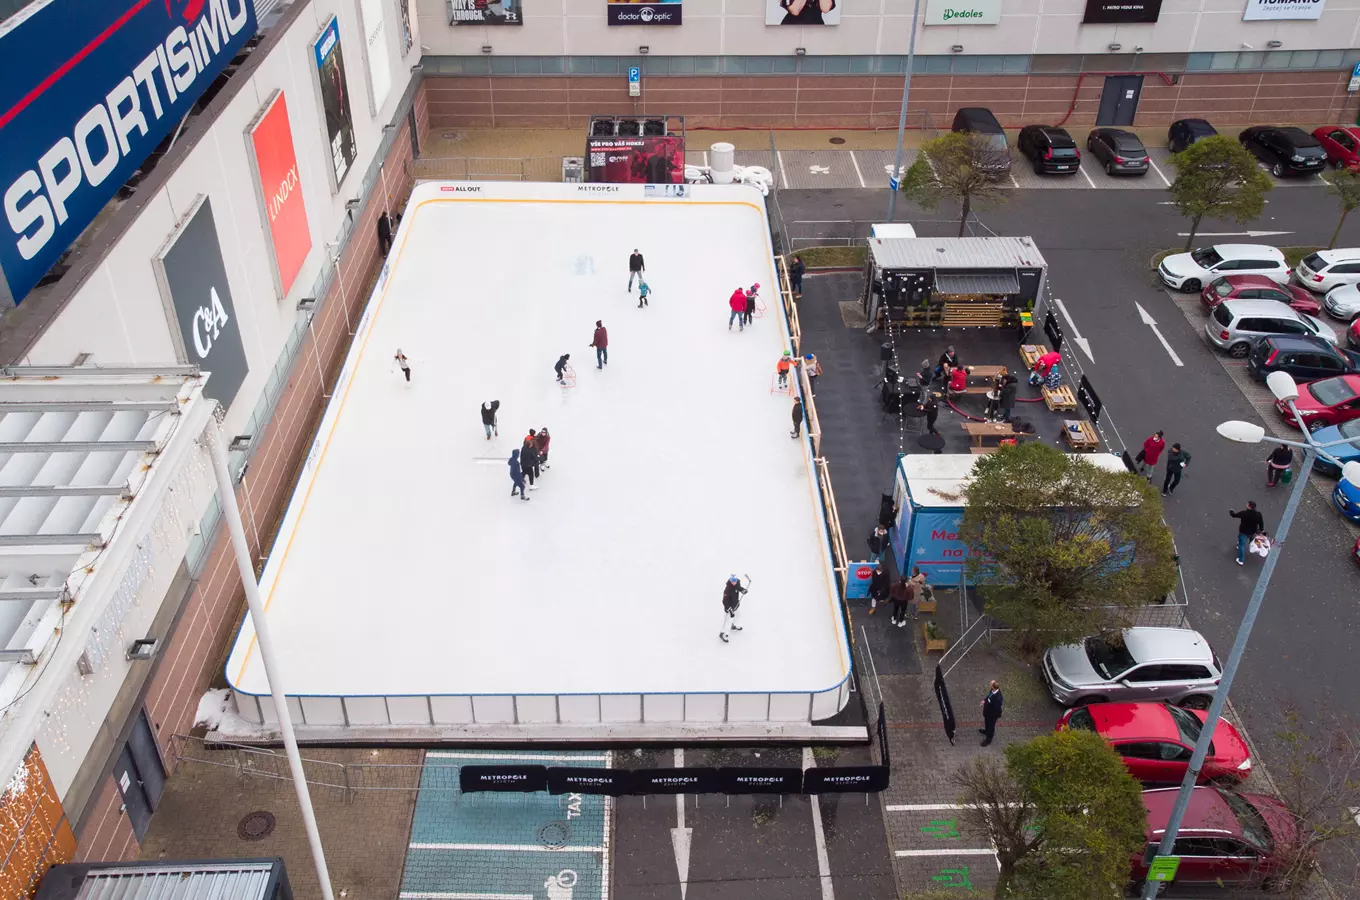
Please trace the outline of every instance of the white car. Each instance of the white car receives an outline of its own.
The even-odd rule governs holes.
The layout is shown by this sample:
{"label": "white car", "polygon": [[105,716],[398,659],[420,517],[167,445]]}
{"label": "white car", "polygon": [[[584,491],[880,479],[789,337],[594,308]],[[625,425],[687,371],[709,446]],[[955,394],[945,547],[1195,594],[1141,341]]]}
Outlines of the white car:
{"label": "white car", "polygon": [[1353,283],[1340,285],[1328,291],[1323,301],[1323,306],[1329,315],[1344,321],[1350,321],[1360,316],[1360,284]]}
{"label": "white car", "polygon": [[1162,281],[1171,288],[1188,293],[1199,292],[1204,285],[1221,276],[1253,274],[1266,276],[1281,284],[1288,283],[1290,271],[1284,256],[1278,248],[1266,245],[1242,244],[1220,244],[1166,257],[1157,268]]}
{"label": "white car", "polygon": [[1311,254],[1301,260],[1294,273],[1298,283],[1309,289],[1319,293],[1326,293],[1339,286],[1360,283],[1360,249],[1324,249]]}

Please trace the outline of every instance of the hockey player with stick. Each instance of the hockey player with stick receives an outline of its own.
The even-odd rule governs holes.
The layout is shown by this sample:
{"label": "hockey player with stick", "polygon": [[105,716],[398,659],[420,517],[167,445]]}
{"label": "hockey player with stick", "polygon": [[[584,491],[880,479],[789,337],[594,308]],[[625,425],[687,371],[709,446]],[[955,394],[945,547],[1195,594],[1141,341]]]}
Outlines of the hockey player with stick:
{"label": "hockey player with stick", "polygon": [[747,592],[750,581],[748,576],[747,585],[743,586],[736,574],[732,574],[725,585],[722,598],[724,617],[719,636],[724,643],[729,643],[728,630],[737,631],[743,630],[741,626],[737,624],[741,595]]}

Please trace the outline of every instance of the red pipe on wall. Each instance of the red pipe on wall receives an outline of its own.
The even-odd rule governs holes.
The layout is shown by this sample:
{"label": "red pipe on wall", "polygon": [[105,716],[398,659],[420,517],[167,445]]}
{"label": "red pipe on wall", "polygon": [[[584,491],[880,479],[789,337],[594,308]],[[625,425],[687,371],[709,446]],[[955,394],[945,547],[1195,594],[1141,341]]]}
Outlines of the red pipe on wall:
{"label": "red pipe on wall", "polygon": [[1104,76],[1123,75],[1157,75],[1164,81],[1167,86],[1174,86],[1176,82],[1173,77],[1164,72],[1158,71],[1136,71],[1112,72],[1083,72],[1079,74],[1071,103],[1067,112],[1064,116],[1054,127],[1062,127],[1070,118],[1077,104],[1082,83],[1088,75]]}

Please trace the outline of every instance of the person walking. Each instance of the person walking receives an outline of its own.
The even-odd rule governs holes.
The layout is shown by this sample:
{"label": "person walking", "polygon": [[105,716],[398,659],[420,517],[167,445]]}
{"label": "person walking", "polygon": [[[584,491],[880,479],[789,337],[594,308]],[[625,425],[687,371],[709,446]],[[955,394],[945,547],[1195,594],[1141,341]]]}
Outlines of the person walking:
{"label": "person walking", "polygon": [[745,301],[744,316],[744,324],[752,324],[759,287],[758,282],[749,289],[744,292]]}
{"label": "person walking", "polygon": [[564,374],[569,362],[570,354],[563,354],[559,359],[554,366],[554,370],[556,374],[556,381],[560,384],[564,384]]}
{"label": "person walking", "polygon": [[384,210],[377,221],[376,226],[378,247],[381,256],[386,257],[390,251],[391,247],[392,231],[392,225],[388,211]]}
{"label": "person walking", "polygon": [[1183,472],[1191,460],[1191,456],[1188,452],[1184,451],[1179,443],[1173,443],[1167,457],[1166,472],[1162,492],[1162,496],[1168,496],[1173,493],[1182,478]]}
{"label": "person walking", "polygon": [[869,548],[871,552],[871,558],[881,562],[889,547],[889,543],[886,529],[881,525],[876,525],[867,540]]}
{"label": "person walking", "polygon": [[892,494],[883,494],[881,497],[878,518],[878,524],[890,532],[895,527],[896,519],[900,510],[899,504],[895,503]]}
{"label": "person walking", "polygon": [[869,594],[871,601],[869,614],[873,615],[876,611],[877,606],[881,603],[886,605],[890,596],[889,578],[880,560],[874,566],[869,585]]}
{"label": "person walking", "polygon": [[396,362],[403,374],[406,382],[410,384],[411,378],[411,370],[408,358],[399,347],[394,356]]}
{"label": "person walking", "polygon": [[920,601],[932,599],[933,590],[927,583],[925,574],[921,572],[919,566],[913,566],[913,573],[909,581],[915,590],[910,605],[912,619],[918,618],[918,609]]}
{"label": "person walking", "polygon": [[628,290],[631,294],[634,278],[637,278],[640,283],[646,268],[642,254],[635,248],[629,258],[629,271]]}
{"label": "person walking", "polygon": [[493,434],[498,437],[498,429],[497,416],[500,403],[497,399],[483,403],[481,407],[481,418],[486,434],[486,439],[491,441]]}
{"label": "person walking", "polygon": [[914,590],[908,579],[904,576],[899,576],[899,580],[890,587],[890,596],[892,603],[892,610],[891,623],[899,627],[905,627],[907,616],[907,609],[914,596]]}
{"label": "person walking", "polygon": [[801,398],[796,396],[793,401],[792,414],[793,429],[791,432],[791,438],[798,439],[801,435],[801,427],[804,413]]}
{"label": "person walking", "polygon": [[738,287],[729,298],[729,306],[730,310],[729,321],[729,332],[734,321],[739,325],[739,330],[744,331],[744,321],[746,301],[744,290]]}
{"label": "person walking", "polygon": [[608,341],[607,330],[603,325],[601,320],[597,320],[592,340],[589,346],[595,348],[597,360],[597,369],[602,369],[607,363],[607,351]]}
{"label": "person walking", "polygon": [[1269,487],[1275,487],[1279,482],[1282,475],[1292,467],[1293,457],[1293,451],[1289,446],[1282,444],[1273,450],[1267,459],[1267,467],[1266,482]]}
{"label": "person walking", "polygon": [[548,470],[550,467],[547,462],[549,449],[551,439],[547,427],[539,428],[538,434],[535,439],[535,448],[537,452],[539,465],[542,470]]}
{"label": "person walking", "polygon": [[648,284],[639,277],[639,299],[638,308],[642,308],[649,305],[649,297],[651,290]]}
{"label": "person walking", "polygon": [[1237,554],[1236,561],[1239,566],[1244,565],[1245,555],[1249,544],[1255,536],[1265,531],[1263,517],[1254,501],[1248,501],[1245,509],[1237,511],[1230,510],[1230,515],[1239,520],[1239,525],[1237,539]]}
{"label": "person walking", "polygon": [[993,740],[997,721],[1002,717],[1004,702],[1002,692],[997,681],[992,680],[989,685],[989,691],[981,702],[984,725],[979,731],[984,737],[981,743],[983,747],[988,746]]}
{"label": "person walking", "polygon": [[1148,437],[1136,457],[1138,464],[1138,474],[1142,475],[1146,472],[1147,481],[1151,482],[1155,468],[1166,446],[1163,431],[1159,430],[1153,435]]}
{"label": "person walking", "polygon": [[529,501],[525,488],[525,478],[520,461],[520,450],[513,450],[508,461],[509,473],[512,480],[511,498],[518,492],[522,500]]}
{"label": "person walking", "polygon": [[776,365],[778,388],[783,389],[788,389],[788,376],[793,364],[793,360],[791,355],[791,351],[785,350]]}
{"label": "person walking", "polygon": [[532,428],[525,438],[520,449],[520,465],[528,482],[529,489],[537,489],[536,480],[541,475],[540,462],[536,446],[536,432]]}
{"label": "person walking", "polygon": [[937,395],[927,389],[925,395],[922,406],[926,416],[926,423],[927,433],[932,434],[939,434],[935,427],[939,412],[939,407]]}
{"label": "person walking", "polygon": [[788,269],[790,280],[790,288],[795,297],[801,297],[802,293],[802,282],[805,271],[805,265],[800,256],[795,255]]}
{"label": "person walking", "polygon": [[817,359],[814,354],[809,353],[804,356],[801,364],[808,377],[809,385],[811,394],[815,399],[816,393],[816,380],[822,373],[822,369]]}
{"label": "person walking", "polygon": [[1000,397],[999,404],[1000,420],[1007,423],[1011,422],[1011,417],[1016,400],[1018,388],[1018,378],[1009,374],[1004,377],[1000,389]]}
{"label": "person walking", "polygon": [[744,629],[738,624],[738,619],[741,596],[747,592],[748,588],[741,585],[740,580],[736,574],[732,574],[726,583],[722,594],[723,616],[723,624],[719,634],[720,639],[725,643],[729,642],[728,631],[740,631]]}

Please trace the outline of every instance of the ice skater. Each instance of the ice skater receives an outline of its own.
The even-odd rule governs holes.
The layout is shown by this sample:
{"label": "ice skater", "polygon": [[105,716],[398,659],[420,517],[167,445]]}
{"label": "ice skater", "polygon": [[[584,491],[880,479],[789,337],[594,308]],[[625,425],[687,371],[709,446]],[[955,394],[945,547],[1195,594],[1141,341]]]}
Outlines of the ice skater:
{"label": "ice skater", "polygon": [[639,278],[639,299],[638,308],[642,308],[649,305],[649,297],[651,290],[648,284],[643,280]]}
{"label": "ice skater", "polygon": [[738,286],[729,298],[729,306],[730,310],[729,321],[729,332],[733,323],[736,322],[739,326],[739,330],[744,331],[746,299],[744,290]]}
{"label": "ice skater", "polygon": [[790,350],[785,350],[777,363],[776,367],[778,379],[778,388],[787,390],[789,373],[794,363]]}
{"label": "ice skater", "polygon": [[753,324],[753,315],[756,307],[757,297],[760,285],[756,282],[752,287],[744,292],[745,301],[744,318],[744,324]]}
{"label": "ice skater", "polygon": [[558,360],[554,366],[554,370],[556,374],[556,380],[558,384],[564,384],[565,373],[569,362],[570,354],[563,354]]}
{"label": "ice skater", "polygon": [[512,480],[512,488],[511,495],[512,499],[518,492],[522,500],[529,501],[525,487],[525,478],[520,461],[520,450],[513,450],[508,461],[509,473]]}
{"label": "ice skater", "polygon": [[536,443],[536,430],[531,429],[522,444],[520,451],[520,462],[521,468],[528,481],[529,489],[537,489],[536,480],[541,476],[540,461]]}
{"label": "ice skater", "polygon": [[487,440],[491,440],[494,435],[498,437],[498,428],[497,417],[500,404],[499,400],[491,400],[483,403],[480,410],[482,423],[485,431]]}
{"label": "ice skater", "polygon": [[645,263],[642,254],[635,248],[629,258],[629,273],[628,290],[631,294],[634,278],[641,282],[645,271]]}
{"label": "ice skater", "polygon": [[411,378],[411,370],[408,358],[399,347],[394,356],[396,362],[403,374],[406,382],[410,384]]}
{"label": "ice skater", "polygon": [[549,447],[551,439],[547,428],[544,427],[539,429],[535,442],[539,463],[542,470],[546,470],[550,468],[547,462],[548,458]]}
{"label": "ice skater", "polygon": [[733,573],[725,585],[722,596],[723,612],[723,622],[719,637],[725,643],[729,643],[728,630],[741,632],[742,628],[738,623],[738,619],[741,596],[747,592],[749,587],[749,575],[747,586],[741,585],[739,577]]}
{"label": "ice skater", "polygon": [[792,413],[793,429],[790,437],[796,439],[800,437],[803,418],[803,407],[800,397],[795,397],[793,402]]}
{"label": "ice skater", "polygon": [[602,325],[602,320],[597,320],[592,340],[589,346],[595,349],[597,360],[597,369],[601,369],[607,364],[608,360],[607,348],[608,344],[608,337],[606,328]]}

